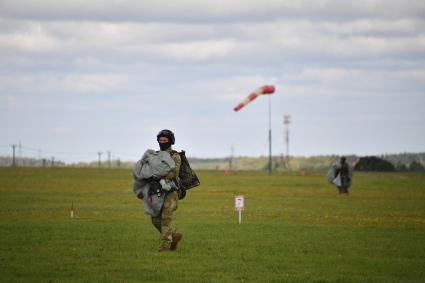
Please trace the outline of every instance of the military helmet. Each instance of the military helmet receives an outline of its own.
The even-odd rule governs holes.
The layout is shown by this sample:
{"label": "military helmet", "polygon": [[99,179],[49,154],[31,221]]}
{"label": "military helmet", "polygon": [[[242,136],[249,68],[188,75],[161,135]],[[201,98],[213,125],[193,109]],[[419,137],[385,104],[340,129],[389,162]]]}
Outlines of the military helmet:
{"label": "military helmet", "polygon": [[171,130],[165,129],[163,130],[161,130],[157,135],[157,140],[159,143],[159,138],[162,137],[167,137],[171,143],[172,144],[176,143],[175,142],[175,138],[174,134]]}

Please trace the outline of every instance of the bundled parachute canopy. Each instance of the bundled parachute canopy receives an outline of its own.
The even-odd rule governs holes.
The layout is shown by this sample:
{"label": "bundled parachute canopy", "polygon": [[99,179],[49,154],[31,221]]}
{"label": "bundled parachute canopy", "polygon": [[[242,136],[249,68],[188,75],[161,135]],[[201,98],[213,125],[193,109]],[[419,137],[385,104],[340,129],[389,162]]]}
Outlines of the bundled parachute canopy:
{"label": "bundled parachute canopy", "polygon": [[341,172],[340,174],[341,169],[341,165],[338,163],[334,163],[329,169],[326,176],[327,180],[332,184],[337,187],[344,185],[348,188],[352,185],[352,180],[353,168],[347,164],[348,168],[348,178],[345,182],[347,183],[343,184],[343,180],[341,178]]}
{"label": "bundled parachute canopy", "polygon": [[266,85],[257,89],[243,100],[243,101],[236,106],[234,107],[234,111],[236,111],[236,112],[243,108],[243,107],[252,101],[260,95],[262,95],[273,94],[275,91],[275,87],[272,85]]}

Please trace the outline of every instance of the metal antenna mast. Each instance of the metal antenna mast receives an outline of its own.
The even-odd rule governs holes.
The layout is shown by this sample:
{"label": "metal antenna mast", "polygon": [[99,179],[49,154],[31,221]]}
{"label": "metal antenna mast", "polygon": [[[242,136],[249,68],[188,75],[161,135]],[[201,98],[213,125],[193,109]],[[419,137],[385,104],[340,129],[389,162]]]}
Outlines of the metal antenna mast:
{"label": "metal antenna mast", "polygon": [[13,156],[12,159],[13,157],[12,162],[12,167],[15,167],[16,166],[15,151],[16,145],[12,144],[14,145],[11,145],[13,150]]}
{"label": "metal antenna mast", "polygon": [[18,160],[22,160],[22,146],[21,141],[19,141],[18,148]]}
{"label": "metal antenna mast", "polygon": [[289,115],[284,115],[284,120],[283,122],[285,126],[285,133],[286,151],[286,160],[287,168],[290,168],[290,164],[289,145],[289,124],[291,123],[290,118],[291,120],[291,116]]}
{"label": "metal antenna mast", "polygon": [[111,151],[107,151],[108,155],[108,170],[110,167],[110,163],[111,159],[110,161],[111,155]]}
{"label": "metal antenna mast", "polygon": [[269,140],[269,159],[268,170],[270,174],[272,171],[272,138],[271,121],[271,98],[270,94],[268,98],[268,102],[269,126],[268,136]]}

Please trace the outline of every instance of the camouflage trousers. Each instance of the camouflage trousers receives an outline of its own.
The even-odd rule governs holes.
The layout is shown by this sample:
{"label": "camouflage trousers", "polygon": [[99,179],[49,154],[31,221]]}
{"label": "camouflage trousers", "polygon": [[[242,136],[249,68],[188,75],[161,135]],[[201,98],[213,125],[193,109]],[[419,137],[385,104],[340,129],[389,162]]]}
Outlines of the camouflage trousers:
{"label": "camouflage trousers", "polygon": [[175,231],[172,225],[172,221],[174,217],[174,212],[178,207],[178,194],[176,190],[166,195],[164,202],[163,208],[160,216],[151,218],[153,226],[161,233],[160,239],[161,241],[160,248],[164,248],[169,249],[172,241],[172,235]]}

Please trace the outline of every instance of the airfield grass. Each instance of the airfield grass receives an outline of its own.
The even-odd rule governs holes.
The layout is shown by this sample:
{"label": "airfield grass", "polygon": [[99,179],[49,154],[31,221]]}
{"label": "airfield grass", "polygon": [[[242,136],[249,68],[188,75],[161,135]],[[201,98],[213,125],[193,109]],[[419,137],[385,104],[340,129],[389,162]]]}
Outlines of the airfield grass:
{"label": "airfield grass", "polygon": [[[180,201],[174,224],[183,234],[183,239],[176,252],[158,253],[159,236],[133,194],[130,170],[119,169],[25,168],[0,168],[0,282],[425,282],[425,173],[356,173],[349,196],[339,195],[334,187],[329,185],[322,174],[310,174],[304,177],[293,174],[239,172],[226,175],[221,172],[200,171],[201,186],[189,191],[185,200]],[[237,224],[237,214],[234,210],[234,195],[245,195],[245,210],[242,216],[242,224]],[[71,219],[69,210],[73,201],[75,208],[75,217]]]}

